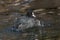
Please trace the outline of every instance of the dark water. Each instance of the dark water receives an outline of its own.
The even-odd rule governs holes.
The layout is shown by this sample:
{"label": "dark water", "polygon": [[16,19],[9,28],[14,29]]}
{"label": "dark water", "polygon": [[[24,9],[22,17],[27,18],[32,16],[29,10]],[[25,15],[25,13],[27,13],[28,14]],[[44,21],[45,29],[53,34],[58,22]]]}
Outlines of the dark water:
{"label": "dark water", "polygon": [[22,32],[14,31],[12,31],[12,27],[7,27],[9,28],[5,28],[0,31],[0,39],[3,40],[9,40],[7,39],[14,40],[19,40],[17,39],[21,40],[19,38],[21,34],[22,37]]}
{"label": "dark water", "polygon": [[[29,40],[27,39],[32,40],[31,36],[33,36],[35,34],[32,35],[32,33],[24,33],[21,31],[14,31],[10,30],[13,28],[11,27],[7,27],[9,28],[6,28],[0,31],[0,39],[3,40],[9,40],[7,39],[12,40]],[[26,34],[25,36],[24,38],[24,34]],[[26,38],[25,39],[25,37],[26,37]]]}

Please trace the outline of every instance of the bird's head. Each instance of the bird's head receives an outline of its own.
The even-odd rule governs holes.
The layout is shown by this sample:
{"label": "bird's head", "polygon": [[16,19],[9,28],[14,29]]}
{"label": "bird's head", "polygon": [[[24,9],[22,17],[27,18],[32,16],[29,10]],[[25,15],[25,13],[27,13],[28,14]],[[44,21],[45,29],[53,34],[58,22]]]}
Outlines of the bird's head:
{"label": "bird's head", "polygon": [[27,14],[25,14],[29,17],[36,17],[33,11],[33,9],[28,9]]}

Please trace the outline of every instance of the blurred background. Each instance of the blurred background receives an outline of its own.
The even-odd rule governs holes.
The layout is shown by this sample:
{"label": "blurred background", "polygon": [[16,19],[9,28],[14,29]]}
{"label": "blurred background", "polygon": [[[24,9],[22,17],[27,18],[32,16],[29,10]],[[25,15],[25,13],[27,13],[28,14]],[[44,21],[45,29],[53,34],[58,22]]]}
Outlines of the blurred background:
{"label": "blurred background", "polygon": [[[16,17],[17,16],[19,16],[15,14],[19,13],[17,14],[26,14],[28,8],[29,9],[30,8],[35,9],[33,11],[39,20],[39,18],[40,18],[46,21],[45,22],[46,25],[46,22],[50,22],[51,21],[52,24],[53,22],[53,26],[43,28],[43,30],[45,33],[44,34],[40,34],[39,31],[34,30],[34,32],[37,32],[37,36],[35,33],[26,33],[18,34],[18,35],[10,33],[11,34],[4,33],[0,33],[1,35],[0,36],[0,40],[56,40],[60,40],[60,0],[0,0],[0,31],[5,28],[9,27],[14,24],[15,23],[13,23]],[[49,19],[50,21],[48,21]],[[49,23],[47,23],[47,24],[48,24]],[[31,28],[31,30],[32,30],[32,29]],[[25,35],[25,36],[24,37],[24,35]],[[34,39],[32,39],[32,38],[33,38]]]}

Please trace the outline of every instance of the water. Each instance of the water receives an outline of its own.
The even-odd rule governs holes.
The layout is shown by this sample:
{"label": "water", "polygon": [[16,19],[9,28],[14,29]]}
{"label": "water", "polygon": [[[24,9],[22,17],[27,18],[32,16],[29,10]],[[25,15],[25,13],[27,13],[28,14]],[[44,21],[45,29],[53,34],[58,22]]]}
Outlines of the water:
{"label": "water", "polygon": [[[14,27],[9,27],[2,29],[0,32],[0,39],[2,40],[6,40],[10,39],[10,40],[14,39],[17,40],[20,36],[21,34],[22,36],[22,32],[20,31],[13,31],[12,28]],[[16,30],[16,29],[15,28],[15,30]]]}

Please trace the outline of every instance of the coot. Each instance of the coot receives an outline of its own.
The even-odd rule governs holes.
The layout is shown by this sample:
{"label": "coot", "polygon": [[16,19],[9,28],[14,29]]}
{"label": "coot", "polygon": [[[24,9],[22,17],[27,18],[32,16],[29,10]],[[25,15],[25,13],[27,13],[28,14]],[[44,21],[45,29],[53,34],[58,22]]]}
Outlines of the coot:
{"label": "coot", "polygon": [[40,28],[43,27],[50,26],[51,24],[51,22],[49,20],[47,21],[40,19],[41,20],[37,19],[36,20],[36,15],[34,13],[32,9],[29,9],[26,14],[27,15],[22,15],[18,18],[17,19],[14,24],[13,26],[15,26],[12,28],[17,28],[15,30],[17,31],[26,29],[31,28],[35,26],[40,27]]}
{"label": "coot", "polygon": [[37,19],[36,18],[36,17],[33,12],[34,11],[30,9],[28,10],[26,15],[22,15],[18,18],[17,19],[17,20],[14,24],[14,29],[16,26],[16,31],[23,30],[29,28],[36,26],[40,26],[41,25],[39,20]]}

